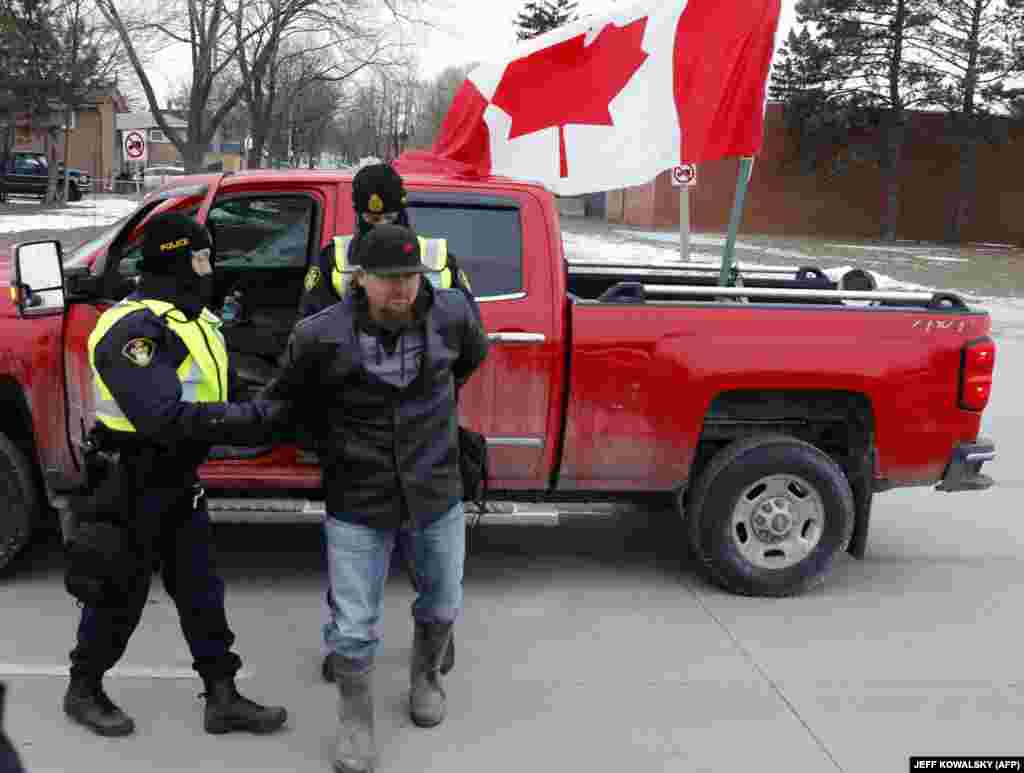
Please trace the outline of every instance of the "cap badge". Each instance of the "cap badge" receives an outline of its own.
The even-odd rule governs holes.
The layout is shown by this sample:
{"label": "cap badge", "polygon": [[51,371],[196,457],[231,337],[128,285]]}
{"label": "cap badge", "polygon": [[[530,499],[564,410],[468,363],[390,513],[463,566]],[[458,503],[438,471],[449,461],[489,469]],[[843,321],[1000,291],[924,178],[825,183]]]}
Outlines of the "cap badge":
{"label": "cap badge", "polygon": [[379,195],[375,193],[370,197],[368,205],[370,211],[374,213],[381,213],[384,209],[384,205],[383,201]]}

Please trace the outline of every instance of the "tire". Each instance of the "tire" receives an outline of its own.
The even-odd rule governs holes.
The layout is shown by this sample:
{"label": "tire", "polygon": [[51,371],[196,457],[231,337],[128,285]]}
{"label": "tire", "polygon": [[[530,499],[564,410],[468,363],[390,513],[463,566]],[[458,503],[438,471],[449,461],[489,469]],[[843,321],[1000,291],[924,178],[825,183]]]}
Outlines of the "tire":
{"label": "tire", "polygon": [[21,450],[11,442],[5,434],[0,433],[0,499],[5,504],[0,513],[0,571],[7,566],[29,541],[39,510],[39,493],[36,487],[32,467]]}
{"label": "tire", "polygon": [[736,441],[719,451],[708,463],[691,491],[687,517],[687,532],[692,552],[711,580],[729,591],[740,595],[781,597],[801,594],[822,583],[831,569],[836,556],[844,551],[849,543],[854,525],[854,502],[850,484],[840,467],[826,454],[814,446],[786,435],[764,435]]}
{"label": "tire", "polygon": [[78,186],[74,182],[70,182],[68,190],[68,200],[72,202],[76,202],[82,200],[82,194]]}

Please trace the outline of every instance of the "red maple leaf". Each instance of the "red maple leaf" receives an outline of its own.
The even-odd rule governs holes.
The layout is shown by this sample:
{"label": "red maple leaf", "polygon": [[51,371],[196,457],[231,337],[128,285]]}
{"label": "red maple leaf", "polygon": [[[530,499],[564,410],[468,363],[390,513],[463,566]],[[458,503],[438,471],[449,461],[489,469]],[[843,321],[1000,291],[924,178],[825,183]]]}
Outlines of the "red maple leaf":
{"label": "red maple leaf", "polygon": [[585,35],[579,35],[511,62],[507,67],[491,102],[505,111],[513,120],[508,140],[555,126],[559,128],[560,174],[562,178],[568,177],[564,128],[566,124],[614,125],[609,109],[610,102],[620,93],[648,57],[641,47],[647,20],[646,16],[621,28],[609,22],[589,46],[584,46]]}

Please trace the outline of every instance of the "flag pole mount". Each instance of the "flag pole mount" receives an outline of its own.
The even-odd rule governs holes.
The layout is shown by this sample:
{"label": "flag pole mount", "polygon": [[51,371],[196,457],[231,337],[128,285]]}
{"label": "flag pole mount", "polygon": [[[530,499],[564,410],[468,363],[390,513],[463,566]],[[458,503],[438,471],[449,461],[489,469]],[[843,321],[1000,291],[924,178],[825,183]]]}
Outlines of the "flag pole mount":
{"label": "flag pole mount", "polygon": [[744,202],[754,163],[754,157],[743,157],[740,162],[735,197],[721,263],[719,285],[725,287],[733,286],[736,280],[735,261],[734,257],[736,237],[742,216]]}

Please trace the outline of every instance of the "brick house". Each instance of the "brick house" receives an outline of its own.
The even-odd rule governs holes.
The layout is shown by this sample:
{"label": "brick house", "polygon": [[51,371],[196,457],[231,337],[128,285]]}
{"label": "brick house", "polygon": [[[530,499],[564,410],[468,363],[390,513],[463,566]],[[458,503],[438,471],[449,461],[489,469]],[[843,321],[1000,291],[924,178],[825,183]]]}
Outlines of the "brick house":
{"label": "brick house", "polygon": [[116,116],[127,111],[127,99],[115,88],[94,94],[71,112],[71,120],[65,132],[65,111],[62,105],[54,103],[48,113],[31,115],[26,112],[14,112],[12,126],[8,125],[4,116],[0,114],[0,133],[5,133],[12,152],[46,153],[49,136],[49,158],[58,161],[63,160],[65,137],[68,144],[68,167],[84,170],[98,182],[109,179],[116,173],[119,161],[115,153]]}

